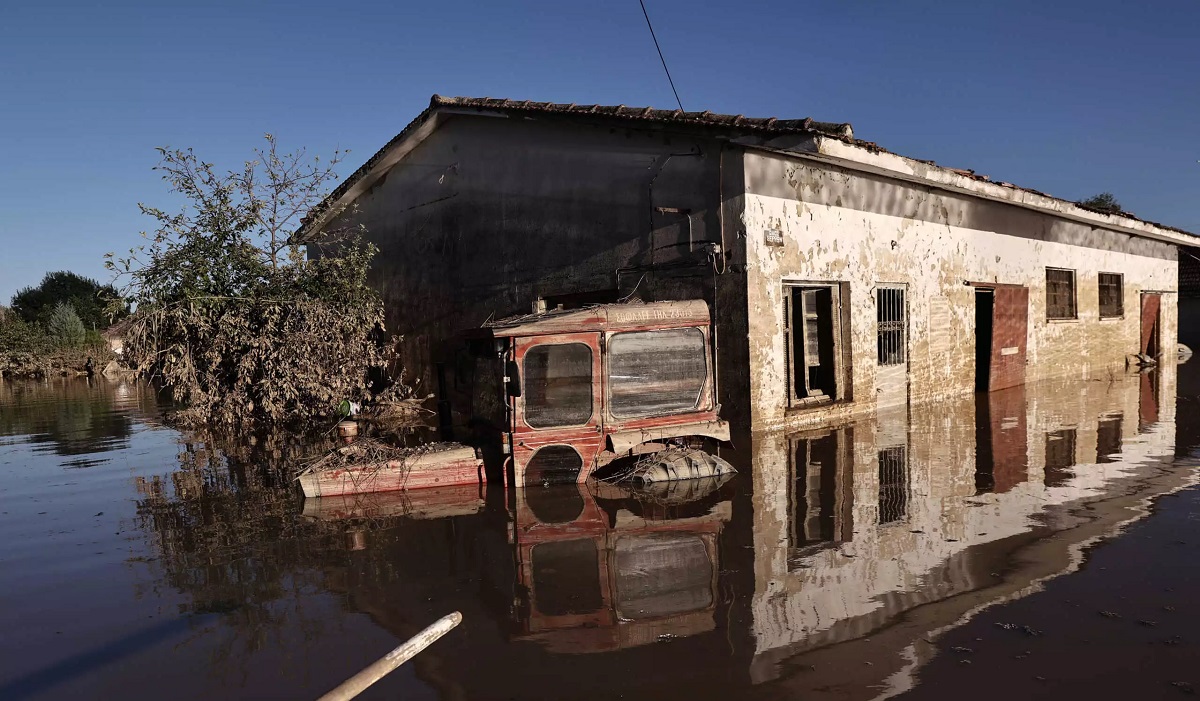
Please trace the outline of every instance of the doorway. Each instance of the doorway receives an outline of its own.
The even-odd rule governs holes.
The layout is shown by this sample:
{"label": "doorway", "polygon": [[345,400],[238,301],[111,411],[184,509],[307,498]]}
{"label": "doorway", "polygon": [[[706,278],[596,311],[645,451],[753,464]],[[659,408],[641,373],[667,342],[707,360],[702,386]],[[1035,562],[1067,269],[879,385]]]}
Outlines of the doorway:
{"label": "doorway", "polygon": [[977,392],[986,392],[989,388],[993,333],[994,291],[988,288],[975,288],[975,307],[976,341],[975,354],[976,364],[975,388]]}
{"label": "doorway", "polygon": [[1003,284],[976,287],[976,390],[992,392],[1024,384],[1028,333],[1029,289],[1023,286]]}

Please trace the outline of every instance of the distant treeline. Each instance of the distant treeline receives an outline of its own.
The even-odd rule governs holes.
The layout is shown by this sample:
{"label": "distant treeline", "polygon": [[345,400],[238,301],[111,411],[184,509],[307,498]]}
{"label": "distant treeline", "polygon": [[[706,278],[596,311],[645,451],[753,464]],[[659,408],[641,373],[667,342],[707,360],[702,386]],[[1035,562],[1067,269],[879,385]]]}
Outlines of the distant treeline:
{"label": "distant treeline", "polygon": [[88,357],[93,357],[93,362],[110,359],[110,351],[101,333],[113,322],[127,315],[112,287],[68,271],[59,271],[46,274],[39,286],[22,288],[13,298],[9,307],[0,306],[0,376],[17,375],[40,376],[83,370]]}

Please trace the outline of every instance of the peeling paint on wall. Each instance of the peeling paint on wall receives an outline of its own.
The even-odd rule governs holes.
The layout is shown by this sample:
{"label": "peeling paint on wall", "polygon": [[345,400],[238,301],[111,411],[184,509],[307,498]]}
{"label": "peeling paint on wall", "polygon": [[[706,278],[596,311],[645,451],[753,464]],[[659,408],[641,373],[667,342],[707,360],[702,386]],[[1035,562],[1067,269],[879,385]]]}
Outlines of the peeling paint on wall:
{"label": "peeling paint on wall", "polygon": [[[908,325],[910,400],[920,402],[973,392],[975,379],[975,297],[969,282],[1020,285],[1029,289],[1027,381],[1065,376],[1082,377],[1104,368],[1122,366],[1128,353],[1137,351],[1140,324],[1137,301],[1142,290],[1175,291],[1178,280],[1174,246],[1069,222],[1008,205],[949,194],[875,176],[849,176],[838,167],[795,163],[783,155],[751,152],[745,156],[746,178],[753,191],[747,194],[743,222],[747,231],[748,307],[750,314],[751,403],[755,429],[829,421],[874,408],[877,382],[875,284],[882,282],[907,284],[911,314]],[[781,292],[785,280],[849,282],[851,376],[855,402],[820,407],[788,410]],[[1078,319],[1047,322],[1045,269],[1047,265],[1075,270]],[[1098,273],[1122,273],[1125,315],[1118,319],[1099,319]],[[1163,295],[1162,337],[1167,345],[1175,338],[1175,294]],[[766,228],[782,229],[785,244],[768,248],[763,243]],[[832,189],[857,208],[839,207],[828,198]],[[956,222],[962,222],[994,229],[970,228]]]}

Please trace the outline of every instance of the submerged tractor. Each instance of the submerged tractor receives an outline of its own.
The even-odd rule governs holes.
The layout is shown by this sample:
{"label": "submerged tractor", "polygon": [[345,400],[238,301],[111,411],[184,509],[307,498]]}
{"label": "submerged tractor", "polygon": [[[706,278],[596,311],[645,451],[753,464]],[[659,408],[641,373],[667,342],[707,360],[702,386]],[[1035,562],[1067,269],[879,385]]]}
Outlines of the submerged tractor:
{"label": "submerged tractor", "polygon": [[495,482],[506,476],[512,487],[580,482],[602,469],[615,476],[651,482],[717,476],[733,472],[727,462],[696,447],[703,441],[729,441],[729,424],[718,417],[709,310],[704,300],[598,305],[580,309],[547,311],[488,323],[465,337],[460,386],[450,404],[465,405],[472,445],[438,443],[410,449],[403,454],[362,463],[329,466],[300,475],[306,497],[325,496]]}

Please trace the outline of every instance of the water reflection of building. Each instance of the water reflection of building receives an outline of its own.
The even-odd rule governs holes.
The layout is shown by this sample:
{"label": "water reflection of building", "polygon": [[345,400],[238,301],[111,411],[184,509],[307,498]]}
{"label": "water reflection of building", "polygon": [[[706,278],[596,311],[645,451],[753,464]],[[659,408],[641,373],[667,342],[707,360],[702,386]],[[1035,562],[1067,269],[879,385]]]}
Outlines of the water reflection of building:
{"label": "water reflection of building", "polygon": [[[755,435],[753,452],[754,512],[753,679],[757,684],[785,676],[783,661],[810,652],[829,657],[828,646],[871,635],[875,646],[859,640],[855,656],[873,663],[865,673],[878,683],[912,665],[914,640],[987,602],[976,596],[985,590],[998,599],[1075,566],[1071,547],[1015,572],[1008,556],[1057,530],[1072,529],[1071,542],[1081,542],[1092,532],[1078,525],[1105,520],[1103,507],[1084,514],[1074,507],[1124,493],[1114,487],[1146,476],[1173,458],[1175,378],[1173,366],[1142,376],[1111,375],[1089,381],[1039,383],[956,401],[912,406],[840,427],[799,433]],[[922,606],[921,615],[906,615]]]}

